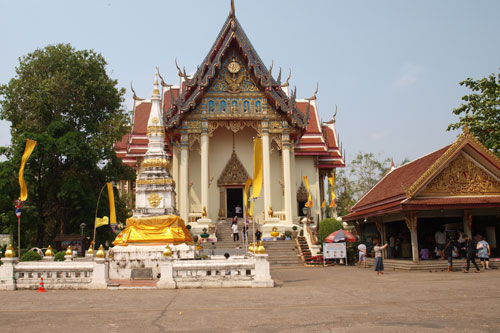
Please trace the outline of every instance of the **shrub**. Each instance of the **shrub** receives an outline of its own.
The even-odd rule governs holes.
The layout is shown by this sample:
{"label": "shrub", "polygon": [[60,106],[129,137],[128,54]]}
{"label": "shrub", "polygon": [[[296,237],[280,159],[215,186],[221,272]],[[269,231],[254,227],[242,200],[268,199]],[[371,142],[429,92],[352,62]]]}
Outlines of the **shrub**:
{"label": "shrub", "polygon": [[65,252],[67,251],[62,250],[64,251],[60,251],[56,253],[54,257],[54,261],[64,261],[65,259],[64,257],[66,253]]}
{"label": "shrub", "polygon": [[298,228],[297,227],[297,226],[294,225],[292,228],[295,232]]}
{"label": "shrub", "polygon": [[322,244],[327,236],[333,232],[342,229],[342,223],[338,221],[334,218],[328,218],[321,221],[320,220],[318,235],[318,241]]}
{"label": "shrub", "polygon": [[29,261],[38,261],[42,259],[40,255],[36,252],[32,251],[27,251],[29,252],[24,253],[22,257],[20,258],[20,262]]}

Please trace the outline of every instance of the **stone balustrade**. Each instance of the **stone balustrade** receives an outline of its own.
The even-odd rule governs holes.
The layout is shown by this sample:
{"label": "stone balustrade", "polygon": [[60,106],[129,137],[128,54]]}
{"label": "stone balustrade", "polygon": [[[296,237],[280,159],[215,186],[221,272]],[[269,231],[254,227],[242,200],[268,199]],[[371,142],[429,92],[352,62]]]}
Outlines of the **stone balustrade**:
{"label": "stone balustrade", "polygon": [[2,258],[3,265],[0,268],[0,290],[31,289],[36,289],[40,286],[41,277],[43,277],[46,289],[107,289],[108,269],[105,259],[95,258],[95,261],[62,261],[64,262],[45,261],[17,262],[17,258]]}
{"label": "stone balustrade", "polygon": [[257,255],[246,258],[222,259],[183,261],[177,261],[167,258],[161,263],[161,277],[157,284],[158,288],[162,289],[177,288],[194,288],[217,287],[273,287],[274,283],[270,275],[269,263],[267,260],[267,254]]}

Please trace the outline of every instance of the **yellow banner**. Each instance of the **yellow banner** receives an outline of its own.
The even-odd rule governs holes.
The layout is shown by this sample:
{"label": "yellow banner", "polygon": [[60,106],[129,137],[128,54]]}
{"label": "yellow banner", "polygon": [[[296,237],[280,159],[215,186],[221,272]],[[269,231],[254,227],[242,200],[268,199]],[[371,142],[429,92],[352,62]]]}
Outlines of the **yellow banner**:
{"label": "yellow banner", "polygon": [[305,205],[305,207],[312,208],[313,206],[312,198],[310,192],[308,180],[308,178],[307,176],[303,176],[303,178],[308,194],[308,201]]}
{"label": "yellow banner", "polygon": [[[260,138],[255,138],[254,145],[254,164],[253,179],[253,183],[251,199],[255,199],[259,197],[261,192],[262,184],[262,143]],[[253,217],[253,204],[254,200],[251,200],[249,211],[249,215]]]}
{"label": "yellow banner", "polygon": [[19,173],[20,195],[20,200],[22,201],[26,201],[28,196],[27,187],[26,183],[24,179],[24,171],[25,165],[27,161],[35,147],[37,143],[37,141],[29,140],[31,139],[26,139],[26,143],[25,150],[23,154],[20,168]]}
{"label": "yellow banner", "polygon": [[110,211],[110,224],[116,224],[116,217],[115,208],[114,197],[113,186],[111,182],[108,182],[107,185],[108,194]]}
{"label": "yellow banner", "polygon": [[244,210],[247,215],[248,213],[248,193],[250,186],[252,182],[252,179],[250,178],[248,178],[245,184],[244,191]]}
{"label": "yellow banner", "polygon": [[333,208],[335,205],[335,201],[334,201],[336,197],[334,193],[334,188],[333,190],[334,182],[334,175],[333,172],[331,177],[328,177],[328,179],[330,186],[330,199],[329,208]]}
{"label": "yellow banner", "polygon": [[321,208],[324,208],[326,204],[326,202],[324,199],[321,205]]}
{"label": "yellow banner", "polygon": [[97,229],[98,228],[105,225],[108,225],[109,220],[107,216],[102,217],[104,218],[96,218],[96,219],[95,223]]}
{"label": "yellow banner", "polygon": [[152,243],[158,244],[176,243],[192,243],[193,239],[190,233],[185,226],[184,222],[179,216],[173,215],[161,215],[163,216],[145,217],[132,217],[127,219],[127,228],[120,232],[114,240],[113,245],[127,246],[129,244],[133,243],[138,245]]}

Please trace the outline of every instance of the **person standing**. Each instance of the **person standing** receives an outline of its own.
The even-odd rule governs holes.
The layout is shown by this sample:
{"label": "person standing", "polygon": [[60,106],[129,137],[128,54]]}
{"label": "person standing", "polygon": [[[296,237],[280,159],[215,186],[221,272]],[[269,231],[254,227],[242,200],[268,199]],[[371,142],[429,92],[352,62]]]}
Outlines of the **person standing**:
{"label": "person standing", "polygon": [[395,238],[393,234],[390,234],[389,241],[388,254],[388,258],[390,259],[394,259],[395,257],[395,245],[396,243]]}
{"label": "person standing", "polygon": [[361,262],[364,262],[364,268],[368,267],[367,266],[366,261],[366,245],[361,243],[361,244],[358,245],[359,256],[358,267],[359,269],[361,265]]}
{"label": "person standing", "polygon": [[482,266],[483,270],[488,269],[489,269],[489,258],[491,254],[491,250],[489,245],[488,242],[481,237],[481,239],[478,243],[477,246],[478,252],[478,256],[481,261]]}
{"label": "person standing", "polygon": [[443,251],[446,244],[446,235],[443,228],[442,228],[436,232],[435,235],[435,240],[438,253],[438,256],[440,256],[442,260],[443,259],[445,258],[444,253]]}
{"label": "person standing", "polygon": [[242,209],[240,205],[238,204],[235,208],[235,213],[236,215],[241,217],[242,211]]}
{"label": "person standing", "polygon": [[255,237],[256,241],[260,241],[261,239],[262,234],[261,231],[260,232],[258,228],[257,228],[255,233]]}
{"label": "person standing", "polygon": [[466,256],[466,264],[467,262],[466,270],[464,270],[464,273],[468,273],[470,268],[470,263],[472,260],[472,262],[476,269],[476,272],[480,273],[480,270],[475,260],[475,258],[477,254],[477,246],[476,242],[467,235],[465,235],[464,238],[465,242]]}
{"label": "person standing", "polygon": [[382,275],[383,273],[384,268],[383,263],[383,251],[387,246],[388,248],[388,243],[382,246],[380,246],[380,240],[376,239],[374,244],[375,260],[375,270],[377,273],[377,275]]}
{"label": "person standing", "polygon": [[454,252],[458,255],[454,245],[454,242],[450,239],[446,245],[443,251],[446,258],[447,258],[448,264],[448,270],[446,271],[450,272],[453,271],[453,266],[452,268],[453,261],[452,263],[453,256],[453,252]]}
{"label": "person standing", "polygon": [[239,237],[238,228],[237,219],[235,223],[234,221],[232,225],[233,237],[233,241],[239,241]]}

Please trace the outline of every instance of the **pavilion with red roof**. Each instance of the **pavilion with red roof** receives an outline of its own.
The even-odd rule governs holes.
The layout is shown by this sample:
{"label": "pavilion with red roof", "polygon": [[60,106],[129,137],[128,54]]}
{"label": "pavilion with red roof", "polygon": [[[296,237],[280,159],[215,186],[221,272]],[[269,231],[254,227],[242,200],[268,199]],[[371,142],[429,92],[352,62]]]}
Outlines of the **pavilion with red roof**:
{"label": "pavilion with red roof", "polygon": [[449,145],[390,171],[352,207],[351,212],[343,217],[343,221],[354,222],[363,241],[370,246],[374,239],[379,238],[383,243],[389,240],[389,234],[401,240],[399,258],[410,258],[415,262],[419,262],[419,250],[426,247],[433,251],[435,246],[434,235],[439,230],[445,229],[449,235],[460,232],[473,236],[480,235],[487,239],[494,255],[498,255],[497,239],[500,235],[500,159],[485,147],[466,129],[453,144]]}

